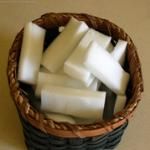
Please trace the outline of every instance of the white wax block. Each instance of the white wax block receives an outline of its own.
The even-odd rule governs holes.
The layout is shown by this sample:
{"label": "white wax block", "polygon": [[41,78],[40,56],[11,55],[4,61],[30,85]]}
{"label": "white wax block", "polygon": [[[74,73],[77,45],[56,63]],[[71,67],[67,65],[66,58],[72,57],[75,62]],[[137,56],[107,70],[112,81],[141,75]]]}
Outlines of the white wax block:
{"label": "white wax block", "polygon": [[127,41],[119,40],[118,41],[115,47],[114,46],[114,50],[111,52],[111,54],[114,58],[116,60],[123,66],[125,61],[126,49],[127,45]]}
{"label": "white wax block", "polygon": [[99,86],[99,81],[96,77],[94,80],[88,88],[89,89],[95,91],[97,91]]}
{"label": "white wax block", "polygon": [[72,124],[76,124],[76,122],[74,118],[68,115],[66,115],[55,113],[46,113],[45,116],[49,119],[51,119],[57,122],[66,122]]}
{"label": "white wax block", "polygon": [[112,43],[110,41],[110,43],[107,48],[107,51],[110,53],[113,51],[114,47]]}
{"label": "white wax block", "polygon": [[26,24],[24,30],[22,46],[21,51],[19,62],[18,76],[18,80],[19,80],[26,83],[31,84],[35,84],[37,79],[37,75],[40,67],[40,65],[43,49],[45,34],[45,30],[37,25],[30,22]]}
{"label": "white wax block", "polygon": [[[77,83],[71,86],[67,86],[70,87],[81,89],[88,89],[93,91],[97,91],[98,88],[100,84],[100,81],[96,78],[94,78],[94,81],[92,78],[92,84],[91,82],[90,80],[88,84],[89,86],[88,87],[79,80],[77,80],[73,78],[69,77],[69,75],[68,75],[64,72],[64,68],[62,68],[56,73],[58,74],[68,76],[68,78],[74,81],[75,82]],[[91,84],[89,84],[90,82]]]}
{"label": "white wax block", "polygon": [[66,61],[64,65],[64,72],[70,76],[83,82],[88,86],[90,84],[92,84],[88,81],[90,81],[92,82],[94,79],[93,75],[87,70],[83,64],[84,54],[85,53],[90,42],[94,40],[95,41],[99,43],[103,48],[106,48],[109,44],[111,40],[111,37],[108,36],[96,31],[92,29],[89,29],[88,31],[81,40],[79,44],[77,46],[73,52]]}
{"label": "white wax block", "polygon": [[123,70],[119,63],[111,56],[111,54],[104,49],[98,44],[95,42],[91,42],[91,43],[88,48],[85,58],[84,64],[89,70],[94,75],[110,89],[117,94],[125,94],[126,89],[128,84],[129,78],[129,74]]}
{"label": "white wax block", "polygon": [[88,36],[84,38],[89,38],[89,36],[92,40],[89,41],[91,42],[92,41],[96,41],[97,43],[101,45],[101,47],[105,48],[106,49],[107,49],[111,42],[112,37],[104,34],[93,29],[90,29],[89,33],[87,33],[89,34],[85,36]]}
{"label": "white wax block", "polygon": [[63,31],[65,27],[63,26],[61,26],[58,28],[59,32],[62,32]]}
{"label": "white wax block", "polygon": [[87,90],[82,90],[70,88],[61,87],[57,86],[52,86],[46,85],[44,86],[43,86],[41,94],[41,110],[47,112],[64,113],[62,114],[70,115],[76,117],[90,119],[97,120],[102,119],[106,93],[104,92],[91,91]]}
{"label": "white wax block", "polygon": [[59,74],[55,74],[49,73],[39,72],[37,82],[36,88],[35,92],[36,96],[40,96],[41,94],[41,90],[43,85],[47,84],[60,86],[69,87],[81,89],[86,89],[85,85],[81,82],[72,78],[68,77],[70,76]]}
{"label": "white wax block", "polygon": [[114,109],[114,114],[116,114],[118,112],[122,111],[125,106],[127,97],[125,95],[121,96],[123,95],[117,95],[116,100],[115,106]]}
{"label": "white wax block", "polygon": [[89,72],[84,66],[83,68],[81,63],[81,66],[79,63],[79,65],[71,63],[72,62],[67,61],[66,63],[65,61],[64,68],[64,72],[70,76],[71,77],[75,79],[79,80],[85,84],[85,86],[89,87],[90,85],[93,81],[95,77],[90,73],[92,72]]}
{"label": "white wax block", "polygon": [[52,42],[44,53],[42,59],[42,65],[47,68],[50,72],[57,72],[63,65],[68,56],[70,55],[75,47],[83,36],[88,30],[89,29],[87,25],[82,21],[79,21],[73,18],[71,18],[69,22],[65,28],[62,33],[59,34],[53,42]]}
{"label": "white wax block", "polygon": [[78,118],[74,117],[74,119],[77,125],[78,124],[92,124],[96,121],[91,119]]}

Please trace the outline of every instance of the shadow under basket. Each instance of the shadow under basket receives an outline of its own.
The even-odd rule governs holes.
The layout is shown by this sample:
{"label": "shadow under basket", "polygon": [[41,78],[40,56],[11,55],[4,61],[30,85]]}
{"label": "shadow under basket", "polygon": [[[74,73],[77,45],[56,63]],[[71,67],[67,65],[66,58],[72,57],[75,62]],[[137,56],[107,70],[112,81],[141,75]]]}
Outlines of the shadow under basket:
{"label": "shadow under basket", "polygon": [[72,16],[78,19],[86,22],[88,26],[96,30],[106,34],[112,36],[112,42],[116,42],[119,38],[128,42],[127,49],[126,61],[124,69],[130,73],[130,81],[126,92],[127,96],[127,102],[126,106],[122,111],[115,114],[111,120],[98,122],[91,124],[84,125],[78,124],[74,125],[67,123],[59,123],[54,121],[50,119],[46,119],[43,114],[31,105],[30,101],[31,97],[21,89],[21,83],[17,79],[17,74],[18,64],[22,41],[23,33],[23,29],[18,33],[9,52],[7,72],[10,90],[13,99],[17,108],[20,119],[23,127],[23,131],[26,143],[28,150],[97,150],[114,149],[120,141],[125,129],[126,129],[129,120],[133,115],[133,113],[141,99],[141,95],[143,91],[143,81],[140,62],[137,52],[136,48],[130,37],[119,27],[111,22],[105,19],[100,18],[86,14],[64,13],[48,13],[43,15],[39,18],[33,21],[35,23],[40,26],[44,28],[53,36],[49,38],[45,38],[45,47],[57,36],[57,32],[52,32],[60,26],[65,26],[69,20]]}

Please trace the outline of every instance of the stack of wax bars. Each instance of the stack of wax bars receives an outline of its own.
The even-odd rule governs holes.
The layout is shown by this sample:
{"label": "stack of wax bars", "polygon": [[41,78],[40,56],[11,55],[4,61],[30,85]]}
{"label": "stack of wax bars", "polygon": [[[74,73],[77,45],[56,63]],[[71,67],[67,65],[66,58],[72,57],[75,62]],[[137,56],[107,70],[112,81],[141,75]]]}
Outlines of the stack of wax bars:
{"label": "stack of wax bars", "polygon": [[40,101],[40,111],[44,114],[46,118],[51,119],[57,122],[67,122],[73,124],[87,124],[109,119],[111,119],[115,113],[120,112],[125,106],[127,97],[126,96],[126,91],[129,80],[129,74],[123,68],[125,63],[127,42],[118,38],[117,44],[112,44],[113,39],[109,36],[99,32],[91,28],[89,28],[87,24],[74,18],[70,18],[66,26],[58,28],[59,33],[54,40],[50,42],[45,50],[44,47],[47,31],[39,26],[31,22],[27,23],[24,28],[23,40],[19,62],[18,73],[18,79],[22,85],[23,84],[33,87],[34,91],[34,96],[38,99],[31,99],[35,103]]}

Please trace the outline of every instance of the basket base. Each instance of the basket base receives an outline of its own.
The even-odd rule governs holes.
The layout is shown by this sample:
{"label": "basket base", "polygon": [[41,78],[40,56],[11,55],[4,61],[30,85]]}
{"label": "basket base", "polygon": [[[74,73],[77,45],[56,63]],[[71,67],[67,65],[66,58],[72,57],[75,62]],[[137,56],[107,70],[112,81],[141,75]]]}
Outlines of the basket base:
{"label": "basket base", "polygon": [[27,146],[28,150],[113,150],[120,142],[123,134],[128,124],[127,122],[118,128],[107,134],[99,136],[94,137],[82,138],[65,138],[57,137],[52,135],[46,134],[39,130],[34,127],[20,116],[21,121],[22,123],[26,146]]}

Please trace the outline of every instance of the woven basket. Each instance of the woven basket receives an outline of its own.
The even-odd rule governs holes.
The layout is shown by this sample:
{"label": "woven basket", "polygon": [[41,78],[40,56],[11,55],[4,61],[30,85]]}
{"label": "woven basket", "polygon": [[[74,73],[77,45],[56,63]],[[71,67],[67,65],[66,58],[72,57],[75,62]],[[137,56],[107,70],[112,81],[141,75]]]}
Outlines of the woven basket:
{"label": "woven basket", "polygon": [[[24,93],[21,88],[21,83],[17,81],[17,76],[18,62],[21,48],[23,33],[23,29],[18,33],[14,41],[9,54],[8,61],[8,65],[7,72],[10,90],[13,99],[15,103],[23,126],[23,130],[26,144],[29,150],[75,150],[80,149],[84,150],[113,149],[120,141],[128,122],[128,119],[132,116],[134,111],[138,104],[141,99],[141,94],[143,91],[143,81],[141,71],[141,67],[139,59],[136,48],[131,39],[123,30],[116,25],[109,21],[105,19],[100,18],[85,14],[65,13],[48,13],[43,15],[39,18],[33,21],[35,23],[44,28],[49,32],[50,32],[53,38],[57,36],[56,32],[52,32],[60,26],[64,26],[72,16],[87,23],[89,27],[106,34],[112,36],[114,42],[119,39],[122,39],[128,41],[127,52],[125,70],[129,72],[131,77],[126,94],[128,99],[126,107],[120,112],[114,115],[112,119],[107,121],[99,122],[93,124],[83,125],[78,124],[76,125],[72,125],[68,123],[59,123],[49,119],[46,119],[42,113],[41,113],[30,104],[30,99],[31,97]],[[50,40],[49,41],[46,37],[45,46],[49,44]]]}

